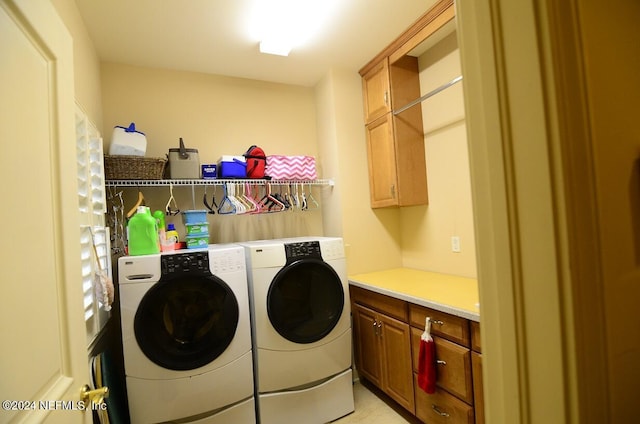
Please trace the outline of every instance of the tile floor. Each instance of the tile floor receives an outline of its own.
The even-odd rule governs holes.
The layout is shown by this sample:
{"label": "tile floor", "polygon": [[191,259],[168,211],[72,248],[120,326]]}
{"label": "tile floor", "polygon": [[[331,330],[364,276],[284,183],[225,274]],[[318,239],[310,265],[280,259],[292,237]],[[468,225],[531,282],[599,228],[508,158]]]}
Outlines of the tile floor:
{"label": "tile floor", "polygon": [[[387,402],[380,397],[375,394],[376,389],[371,387],[368,383],[354,382],[354,391],[355,411],[349,415],[332,422],[335,424],[353,424],[357,423],[368,424],[395,424],[420,423],[402,411],[390,407],[391,401]],[[396,405],[395,408],[401,408]]]}

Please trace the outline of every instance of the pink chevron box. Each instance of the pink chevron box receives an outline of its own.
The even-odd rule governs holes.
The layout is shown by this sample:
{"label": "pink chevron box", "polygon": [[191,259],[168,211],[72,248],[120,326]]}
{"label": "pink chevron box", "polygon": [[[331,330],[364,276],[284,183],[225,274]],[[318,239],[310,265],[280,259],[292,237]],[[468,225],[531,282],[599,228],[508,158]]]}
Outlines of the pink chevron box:
{"label": "pink chevron box", "polygon": [[315,158],[311,156],[296,156],[274,155],[268,155],[266,161],[265,175],[275,179],[302,180],[313,180],[317,179],[317,175]]}

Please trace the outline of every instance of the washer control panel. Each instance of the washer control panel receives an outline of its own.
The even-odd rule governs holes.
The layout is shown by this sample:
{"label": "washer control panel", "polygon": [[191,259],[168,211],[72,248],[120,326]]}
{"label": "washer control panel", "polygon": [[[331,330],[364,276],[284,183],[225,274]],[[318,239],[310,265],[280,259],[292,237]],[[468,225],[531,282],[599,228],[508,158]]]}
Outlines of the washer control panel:
{"label": "washer control panel", "polygon": [[200,252],[180,253],[178,254],[162,255],[161,262],[162,275],[178,276],[181,275],[201,275],[209,272],[209,259],[207,251],[198,251]]}
{"label": "washer control panel", "polygon": [[319,241],[311,241],[305,242],[289,243],[284,245],[286,257],[288,262],[292,262],[298,260],[305,259],[314,258],[322,260],[320,245]]}
{"label": "washer control panel", "polygon": [[244,249],[230,249],[228,250],[214,251],[210,252],[209,261],[210,259],[210,270],[215,275],[226,273],[241,271],[244,271],[246,267],[245,262]]}

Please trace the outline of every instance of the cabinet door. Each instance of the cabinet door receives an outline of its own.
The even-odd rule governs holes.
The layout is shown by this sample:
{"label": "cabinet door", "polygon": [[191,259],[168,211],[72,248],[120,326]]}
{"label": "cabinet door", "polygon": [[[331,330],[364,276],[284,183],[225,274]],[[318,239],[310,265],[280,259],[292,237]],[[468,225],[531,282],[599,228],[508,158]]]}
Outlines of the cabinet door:
{"label": "cabinet door", "polygon": [[365,119],[365,123],[369,123],[391,111],[389,68],[387,57],[362,76],[364,105]]}
{"label": "cabinet door", "polygon": [[484,402],[483,389],[482,366],[482,355],[475,352],[471,353],[473,376],[473,386],[475,405],[475,424],[484,424]]}
{"label": "cabinet door", "polygon": [[367,140],[367,148],[369,171],[371,206],[372,208],[394,206],[398,204],[397,200],[396,157],[393,133],[393,120],[391,114],[388,114],[366,126]]}
{"label": "cabinet door", "polygon": [[357,364],[357,371],[364,377],[382,389],[381,368],[381,358],[378,346],[378,333],[379,333],[377,317],[375,312],[358,304],[354,304],[352,309],[355,331],[355,345]]}
{"label": "cabinet door", "polygon": [[411,413],[415,413],[415,406],[411,352],[410,345],[410,328],[408,324],[383,315],[379,315],[379,319],[382,323],[381,340],[381,346],[383,365],[383,383],[385,392]]}

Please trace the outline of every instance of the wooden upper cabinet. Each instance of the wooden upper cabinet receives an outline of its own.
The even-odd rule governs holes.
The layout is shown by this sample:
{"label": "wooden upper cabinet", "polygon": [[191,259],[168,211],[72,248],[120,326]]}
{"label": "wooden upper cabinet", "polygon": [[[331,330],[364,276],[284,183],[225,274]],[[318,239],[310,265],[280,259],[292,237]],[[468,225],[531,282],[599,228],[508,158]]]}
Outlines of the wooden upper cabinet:
{"label": "wooden upper cabinet", "polygon": [[365,120],[367,124],[384,115],[391,111],[390,85],[388,59],[384,58],[367,72],[362,77],[364,102]]}
{"label": "wooden upper cabinet", "polygon": [[397,194],[397,177],[396,160],[393,130],[393,122],[391,114],[386,114],[366,126],[368,164],[369,168],[370,198],[372,208],[398,205]]}
{"label": "wooden upper cabinet", "polygon": [[408,29],[360,70],[363,88],[363,101],[367,139],[368,162],[372,208],[395,206],[409,206],[428,204],[424,134],[421,103],[400,112],[400,108],[421,97],[418,60],[412,53],[413,49],[454,18],[454,9],[453,0],[441,0],[422,16]]}

